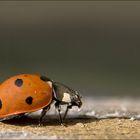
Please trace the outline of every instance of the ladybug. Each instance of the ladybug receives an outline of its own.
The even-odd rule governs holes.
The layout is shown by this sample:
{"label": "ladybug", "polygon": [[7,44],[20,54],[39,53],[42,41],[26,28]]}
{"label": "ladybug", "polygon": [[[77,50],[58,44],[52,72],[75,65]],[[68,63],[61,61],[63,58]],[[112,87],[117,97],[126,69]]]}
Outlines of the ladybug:
{"label": "ladybug", "polygon": [[[69,108],[70,110],[73,106],[77,106],[80,108],[82,104],[81,97],[78,93],[78,92],[72,89],[61,83],[57,82],[54,81],[47,77],[33,74],[21,74],[12,77],[3,82],[0,86],[0,119],[1,121],[13,118],[14,117],[25,115],[25,113],[30,113],[42,109],[39,120],[40,125],[42,121],[48,110],[49,110],[52,103],[55,102],[55,108],[57,109],[61,125],[63,122],[67,115]],[[61,105],[67,105],[67,107],[63,117],[61,115]]]}

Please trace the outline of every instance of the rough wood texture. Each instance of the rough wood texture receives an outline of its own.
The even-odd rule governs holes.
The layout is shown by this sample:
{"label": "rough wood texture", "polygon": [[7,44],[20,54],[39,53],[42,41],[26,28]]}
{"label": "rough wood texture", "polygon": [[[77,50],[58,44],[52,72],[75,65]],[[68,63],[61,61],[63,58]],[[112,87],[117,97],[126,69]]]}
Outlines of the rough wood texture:
{"label": "rough wood texture", "polygon": [[48,114],[43,122],[43,126],[38,127],[38,112],[37,114],[33,114],[30,116],[26,116],[5,121],[0,123],[0,138],[22,138],[26,139],[24,138],[53,139],[115,139],[129,139],[135,139],[140,137],[140,123],[139,118],[140,108],[140,104],[138,99],[109,99],[105,98],[95,99],[94,97],[93,101],[90,97],[90,99],[86,99],[83,101],[84,103],[83,107],[79,113],[76,108],[70,111],[70,114],[68,118],[65,122],[67,126],[66,127],[59,125],[59,122],[56,115],[54,115],[53,108],[52,109]]}

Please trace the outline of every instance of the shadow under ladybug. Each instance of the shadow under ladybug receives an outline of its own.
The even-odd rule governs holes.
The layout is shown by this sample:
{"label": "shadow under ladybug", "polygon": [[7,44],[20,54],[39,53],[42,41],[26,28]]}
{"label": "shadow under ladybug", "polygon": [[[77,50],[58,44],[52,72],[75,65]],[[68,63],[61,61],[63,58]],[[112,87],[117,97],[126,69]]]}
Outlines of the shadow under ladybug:
{"label": "shadow under ladybug", "polygon": [[[14,125],[19,126],[27,126],[27,125],[32,127],[36,127],[40,126],[38,127],[51,126],[56,126],[61,125],[57,122],[59,121],[55,118],[54,117],[53,115],[50,115],[46,117],[45,118],[42,122],[41,125],[38,125],[38,119],[36,118],[34,118],[24,115],[20,117],[15,118],[17,117],[15,117],[13,118],[8,120],[4,120],[3,123],[6,124]],[[83,116],[84,117],[79,118],[81,117],[75,118],[67,118],[65,121],[66,124],[62,126],[68,127],[66,126],[72,126],[82,122],[82,124],[84,124],[93,122],[97,121],[95,122],[100,121],[96,118],[87,118]]]}

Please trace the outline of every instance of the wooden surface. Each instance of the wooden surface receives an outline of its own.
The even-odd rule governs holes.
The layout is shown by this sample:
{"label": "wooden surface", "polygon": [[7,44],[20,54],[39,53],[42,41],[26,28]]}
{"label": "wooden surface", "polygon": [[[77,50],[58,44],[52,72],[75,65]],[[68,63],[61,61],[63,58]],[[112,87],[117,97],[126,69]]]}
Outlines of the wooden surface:
{"label": "wooden surface", "polygon": [[120,139],[126,139],[128,138],[135,139],[140,137],[140,123],[139,118],[140,108],[140,104],[138,99],[124,98],[88,98],[84,98],[83,102],[84,102],[83,106],[81,111],[77,111],[77,108],[73,108],[69,113],[67,120],[65,121],[66,127],[60,125],[55,111],[53,106],[44,120],[42,126],[38,127],[38,117],[40,112],[33,113],[28,116],[26,116],[5,121],[0,123],[0,138],[17,138],[21,139],[22,138],[27,139],[25,138],[40,139],[111,139],[115,138]]}

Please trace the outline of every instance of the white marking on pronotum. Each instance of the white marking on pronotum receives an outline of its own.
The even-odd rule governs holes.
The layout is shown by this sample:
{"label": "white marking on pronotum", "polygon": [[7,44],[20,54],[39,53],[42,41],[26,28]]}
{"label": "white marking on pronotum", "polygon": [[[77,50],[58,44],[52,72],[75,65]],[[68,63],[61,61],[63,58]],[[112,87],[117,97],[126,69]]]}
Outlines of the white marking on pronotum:
{"label": "white marking on pronotum", "polygon": [[52,83],[53,82],[49,81],[47,82],[50,87],[52,88]]}
{"label": "white marking on pronotum", "polygon": [[67,102],[71,102],[71,99],[69,94],[68,93],[64,93],[63,96],[62,101]]}

